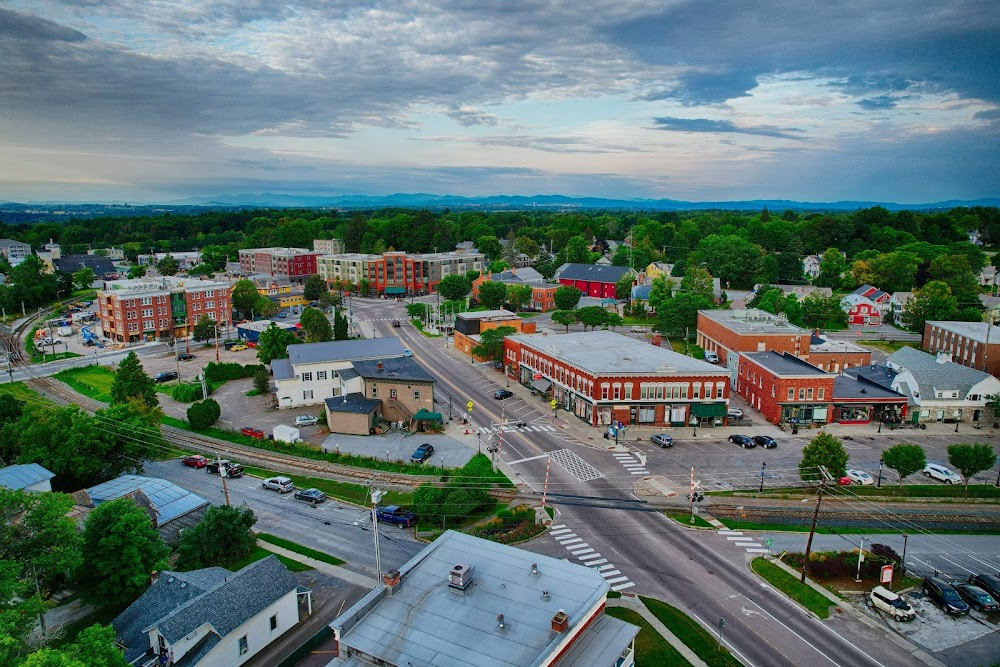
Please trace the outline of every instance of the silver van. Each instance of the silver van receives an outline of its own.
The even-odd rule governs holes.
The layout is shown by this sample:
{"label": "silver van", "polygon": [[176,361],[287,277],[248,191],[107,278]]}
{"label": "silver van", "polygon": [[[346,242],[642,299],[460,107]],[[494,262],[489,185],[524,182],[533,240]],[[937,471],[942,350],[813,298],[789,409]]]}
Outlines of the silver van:
{"label": "silver van", "polygon": [[869,593],[868,605],[891,616],[897,621],[909,621],[915,618],[915,612],[909,604],[900,596],[882,586],[877,586]]}
{"label": "silver van", "polygon": [[705,361],[714,364],[718,364],[720,361],[719,357],[716,352],[708,351],[704,351],[704,357]]}

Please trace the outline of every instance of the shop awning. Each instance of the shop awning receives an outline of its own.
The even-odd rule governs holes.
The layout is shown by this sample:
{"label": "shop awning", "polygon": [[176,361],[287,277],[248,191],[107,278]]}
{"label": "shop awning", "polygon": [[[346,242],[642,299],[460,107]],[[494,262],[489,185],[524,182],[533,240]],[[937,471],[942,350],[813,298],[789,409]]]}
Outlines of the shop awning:
{"label": "shop awning", "polygon": [[551,386],[551,382],[545,379],[536,379],[538,380],[533,380],[531,386],[535,389],[543,393],[547,392]]}
{"label": "shop awning", "polygon": [[726,416],[727,412],[726,404],[722,403],[700,403],[691,405],[691,414],[697,417],[722,417]]}
{"label": "shop awning", "polygon": [[405,287],[400,287],[388,286],[384,288],[384,294],[405,294],[406,290]]}
{"label": "shop awning", "polygon": [[428,411],[422,407],[414,416],[413,419],[419,421],[434,421],[443,422],[443,417],[441,413]]}

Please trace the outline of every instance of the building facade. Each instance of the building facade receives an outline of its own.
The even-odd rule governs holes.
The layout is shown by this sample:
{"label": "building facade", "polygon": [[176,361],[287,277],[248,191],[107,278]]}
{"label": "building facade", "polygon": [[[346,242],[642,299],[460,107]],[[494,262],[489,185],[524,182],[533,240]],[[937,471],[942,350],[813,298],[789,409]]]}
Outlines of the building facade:
{"label": "building facade", "polygon": [[558,268],[555,276],[560,284],[575,287],[582,292],[583,296],[604,299],[617,300],[617,283],[624,275],[631,274],[636,275],[635,271],[628,267],[587,264],[568,263]]}
{"label": "building facade", "polygon": [[449,252],[418,254],[408,254],[402,251],[391,251],[381,255],[356,253],[324,255],[318,259],[318,274],[331,284],[337,282],[351,284],[356,291],[364,281],[369,291],[382,295],[419,294],[433,292],[442,279],[451,275],[462,275],[471,271],[482,271],[484,266],[484,255],[476,251],[457,250]]}
{"label": "building facade", "polygon": [[967,367],[985,371],[995,376],[1000,375],[1000,326],[983,322],[928,321],[925,325],[921,346],[931,354],[944,353],[949,355],[950,361]]}
{"label": "building facade", "polygon": [[729,390],[729,374],[725,369],[645,342],[607,331],[593,331],[558,335],[518,334],[508,336],[504,342],[504,361],[507,372],[520,383],[542,393],[550,393],[557,406],[594,426],[604,426],[619,422],[626,425],[655,426],[721,425],[727,414]]}
{"label": "building facade", "polygon": [[121,342],[138,342],[142,340],[162,340],[187,336],[201,317],[206,316],[221,326],[230,324],[232,311],[228,284],[205,280],[162,277],[117,281],[107,284],[109,288],[98,292],[98,308],[104,337]]}
{"label": "building facade", "polygon": [[31,247],[29,244],[10,239],[0,239],[0,256],[4,256],[11,265],[16,265],[31,254]]}
{"label": "building facade", "polygon": [[286,278],[291,281],[299,284],[303,283],[308,276],[318,273],[317,262],[320,253],[302,248],[293,248],[272,247],[239,250],[239,258],[242,275],[249,275],[261,273]]}
{"label": "building facade", "polygon": [[498,282],[508,285],[530,286],[532,290],[532,295],[529,303],[524,305],[536,311],[546,312],[556,309],[554,295],[560,285],[546,282],[543,276],[534,269],[529,267],[518,269],[512,269],[497,273],[489,272],[472,281],[472,297],[478,300],[480,286],[486,282]]}
{"label": "building facade", "polygon": [[697,320],[697,344],[706,351],[716,352],[720,359],[720,363],[732,373],[734,387],[738,373],[739,354],[743,352],[759,352],[770,351],[800,355],[809,348],[812,334],[807,330],[792,324],[783,316],[755,309],[699,310]]}
{"label": "building facade", "polygon": [[[456,349],[470,356],[474,356],[472,349],[481,343],[481,332],[505,326],[514,328],[516,332],[532,334],[536,332],[536,324],[519,317],[512,311],[502,310],[478,311],[460,313],[456,316],[454,332],[454,345]],[[475,356],[477,360],[484,361],[486,358]]]}
{"label": "building facade", "polygon": [[342,244],[340,239],[316,239],[313,241],[314,251],[324,255],[340,254],[342,251]]}

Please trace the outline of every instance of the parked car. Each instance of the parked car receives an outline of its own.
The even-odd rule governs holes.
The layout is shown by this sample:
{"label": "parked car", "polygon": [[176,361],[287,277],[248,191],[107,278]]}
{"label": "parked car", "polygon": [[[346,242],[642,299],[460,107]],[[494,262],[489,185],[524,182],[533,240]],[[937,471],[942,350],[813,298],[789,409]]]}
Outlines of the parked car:
{"label": "parked car", "polygon": [[431,457],[434,453],[434,449],[432,445],[424,443],[415,450],[411,457],[411,462],[422,463]]}
{"label": "parked car", "polygon": [[746,435],[734,434],[729,436],[728,440],[732,443],[740,446],[743,448],[753,448],[757,445],[752,438]]}
{"label": "parked car", "polygon": [[985,574],[979,574],[977,575],[971,575],[968,580],[968,583],[973,584],[981,588],[990,594],[996,600],[1000,601],[1000,576]]}
{"label": "parked car", "polygon": [[934,463],[928,463],[925,467],[923,471],[924,476],[942,481],[948,484],[959,483],[963,482],[962,477],[948,468],[942,465]]}
{"label": "parked car", "polygon": [[848,486],[852,483],[850,477],[846,476],[839,477],[837,481],[839,485],[844,486]]}
{"label": "parked car", "polygon": [[242,344],[236,344],[229,348],[229,350],[233,351],[237,351],[237,352],[245,350],[249,348],[246,345]]}
{"label": "parked car", "polygon": [[401,324],[399,320],[394,320],[390,323],[393,328],[397,328],[401,327]]}
{"label": "parked car", "polygon": [[970,610],[969,606],[961,597],[955,587],[940,577],[935,577],[926,577],[923,581],[923,589],[926,595],[938,603],[945,612],[955,614],[968,614]]}
{"label": "parked car", "polygon": [[967,583],[959,583],[954,585],[959,594],[969,605],[978,610],[984,612],[995,612],[1000,611],[1000,603],[989,593],[978,586]]}
{"label": "parked car", "polygon": [[162,383],[178,379],[178,375],[176,371],[167,371],[159,373],[153,377],[153,381],[157,383]]}
{"label": "parked car", "polygon": [[196,468],[201,468],[206,466],[208,462],[205,456],[199,455],[191,455],[181,459],[181,461],[184,466]]}
{"label": "parked car", "polygon": [[514,396],[513,392],[505,389],[500,389],[495,392],[493,396],[495,399],[502,400],[506,399],[510,397]]}
{"label": "parked car", "polygon": [[314,416],[308,415],[298,415],[295,419],[295,426],[298,427],[303,426],[314,425],[318,423],[318,418]]}
{"label": "parked car", "polygon": [[413,513],[403,509],[399,506],[393,505],[384,507],[380,506],[376,508],[376,516],[379,521],[394,524],[403,527],[408,527],[416,523],[418,517]]}
{"label": "parked car", "polygon": [[408,357],[412,357],[413,355],[412,351],[408,348],[404,348],[403,352],[404,356]]}
{"label": "parked car", "polygon": [[645,333],[646,331],[645,327],[634,325],[629,329],[633,333]]}
{"label": "parked car", "polygon": [[207,472],[211,474],[219,474],[221,468],[226,470],[226,476],[232,478],[241,477],[244,473],[244,469],[242,465],[228,460],[223,460],[219,461],[210,461],[207,466]]}
{"label": "parked car", "polygon": [[187,361],[195,359],[195,355],[190,353],[180,353],[177,357],[179,361]]}
{"label": "parked car", "polygon": [[325,493],[315,488],[310,488],[304,490],[296,491],[293,497],[297,500],[301,500],[316,505],[326,500],[327,496]]}
{"label": "parked car", "polygon": [[910,605],[901,597],[897,594],[881,586],[876,586],[870,593],[868,597],[868,605],[882,612],[890,615],[897,621],[906,621],[913,620],[916,614]]}
{"label": "parked car", "polygon": [[853,484],[862,485],[871,485],[875,484],[874,478],[869,474],[863,471],[854,469],[848,469],[846,472],[846,476],[850,479]]}
{"label": "parked car", "polygon": [[288,314],[287,311],[282,311],[278,313],[278,317],[282,319],[286,318]]}
{"label": "parked car", "polygon": [[673,447],[672,436],[665,434],[655,434],[650,437],[651,442],[658,445],[662,448]]}
{"label": "parked car", "polygon": [[263,431],[259,429],[251,427],[241,427],[241,433],[246,436],[259,440],[262,440],[266,437]]}
{"label": "parked car", "polygon": [[727,412],[727,417],[730,419],[744,419],[745,415],[742,409],[736,408],[730,408]]}
{"label": "parked car", "polygon": [[290,478],[282,476],[273,477],[263,481],[262,485],[265,490],[274,490],[283,494],[294,490],[294,484]]}
{"label": "parked car", "polygon": [[776,448],[777,444],[776,440],[770,436],[762,435],[757,435],[752,437],[753,442],[757,445],[765,449]]}
{"label": "parked car", "polygon": [[226,341],[222,344],[225,350],[230,350],[235,346],[241,344],[240,341],[234,341]]}
{"label": "parked car", "polygon": [[720,361],[720,359],[716,352],[710,351],[704,351],[704,357],[705,361],[714,364],[718,364]]}

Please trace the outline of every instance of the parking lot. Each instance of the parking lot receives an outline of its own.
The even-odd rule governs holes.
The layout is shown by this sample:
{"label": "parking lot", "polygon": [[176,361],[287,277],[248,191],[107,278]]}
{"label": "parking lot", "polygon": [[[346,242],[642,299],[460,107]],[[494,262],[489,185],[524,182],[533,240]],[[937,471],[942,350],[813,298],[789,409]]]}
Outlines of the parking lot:
{"label": "parking lot", "polygon": [[431,465],[447,468],[458,468],[464,466],[476,452],[463,442],[444,434],[419,433],[402,433],[397,430],[380,436],[366,436],[331,434],[326,437],[322,445],[322,450],[326,452],[337,452],[372,457],[382,460],[404,462],[409,462],[411,456],[420,445],[427,443],[433,445],[434,453],[425,463]]}

